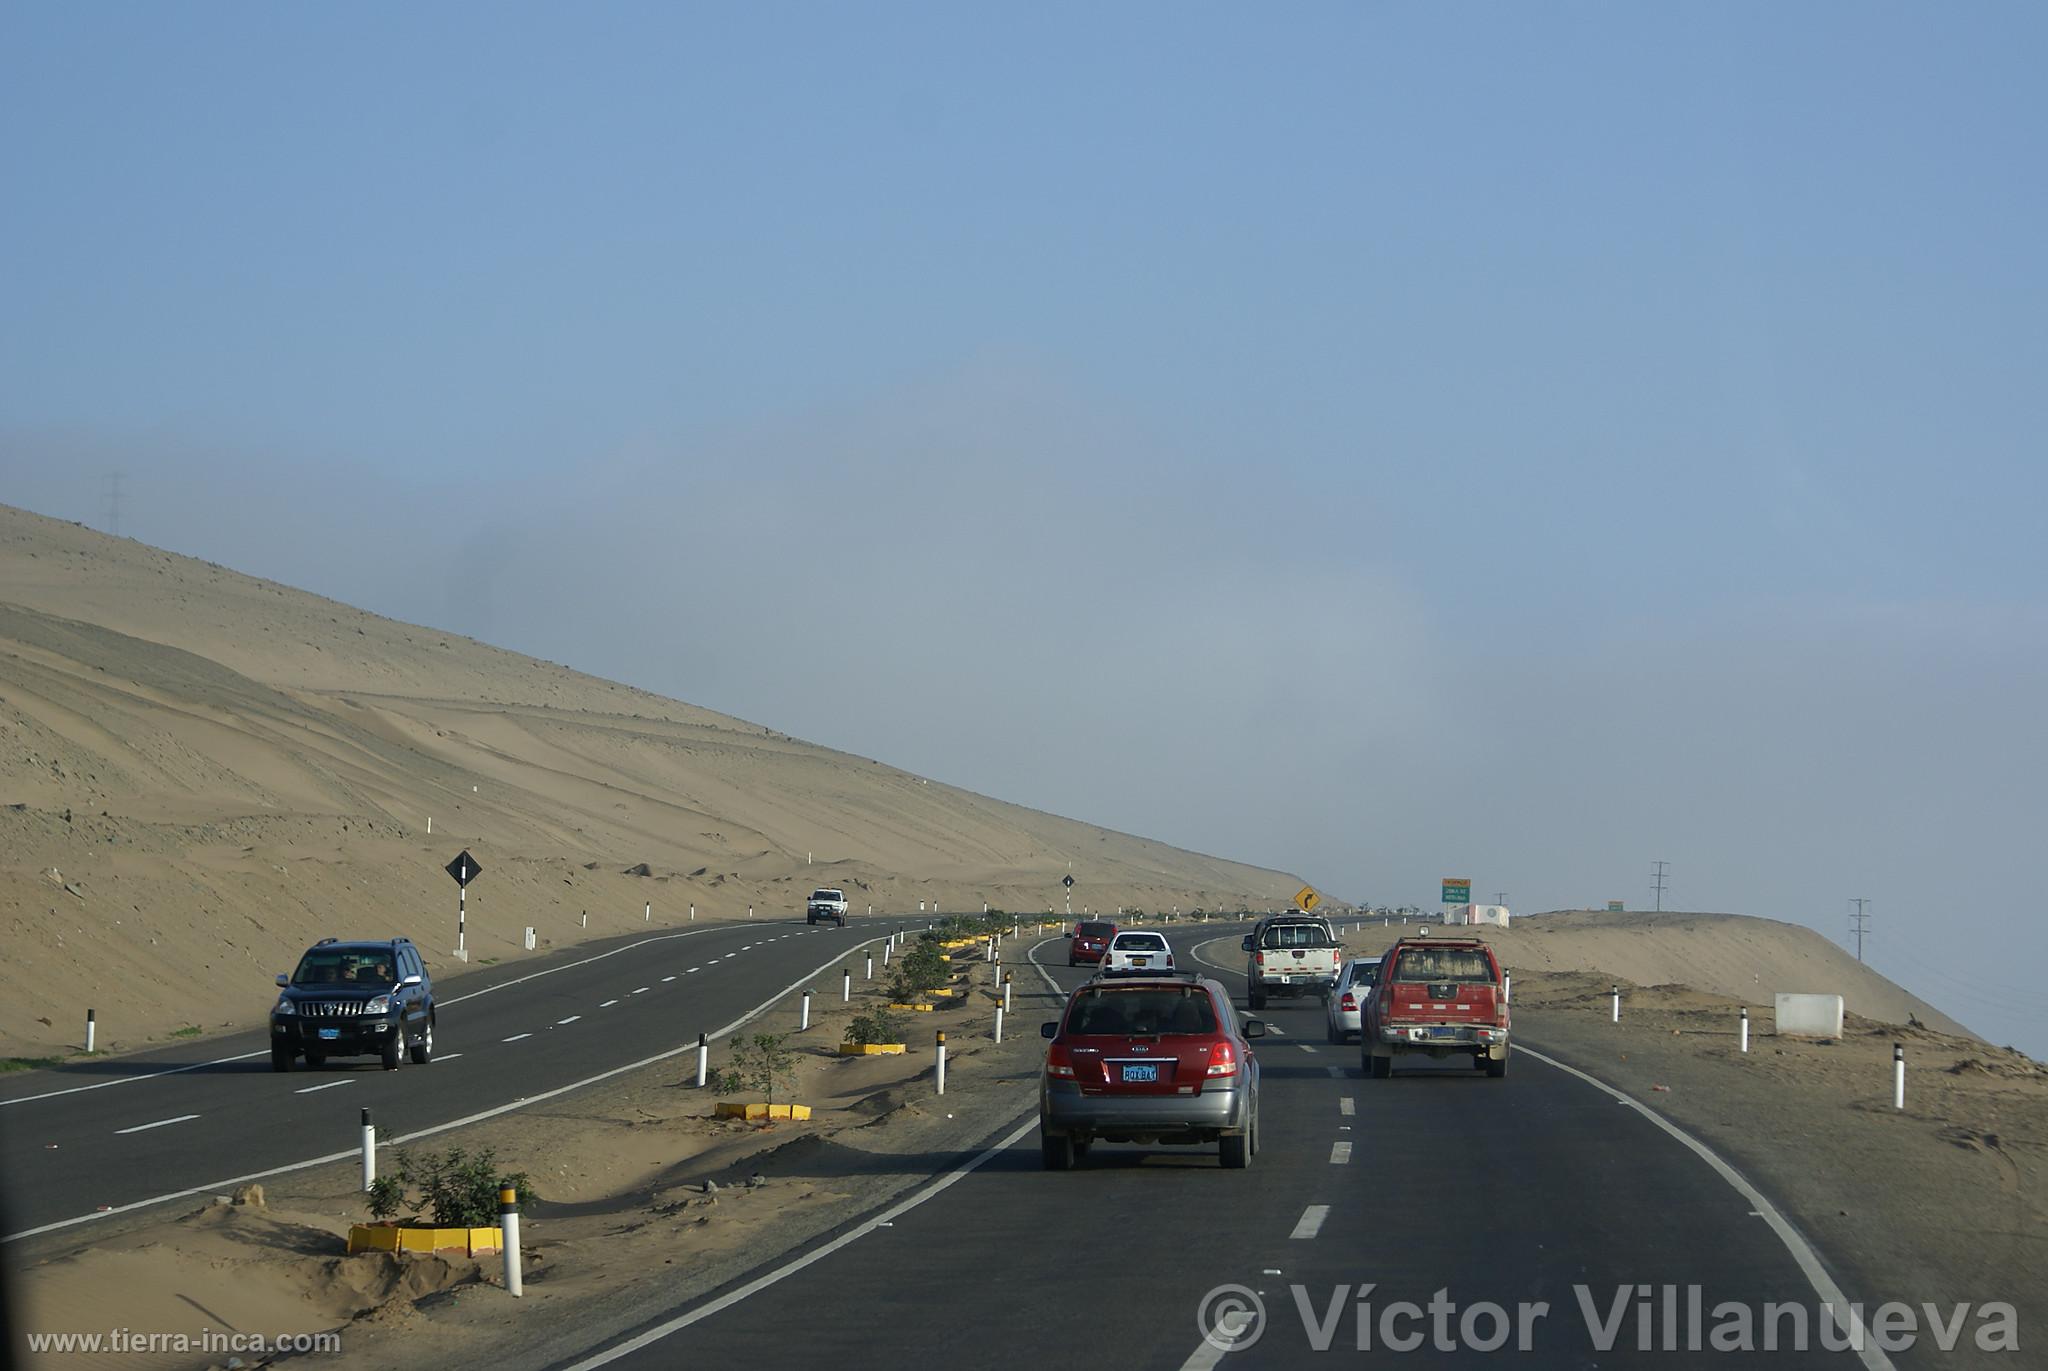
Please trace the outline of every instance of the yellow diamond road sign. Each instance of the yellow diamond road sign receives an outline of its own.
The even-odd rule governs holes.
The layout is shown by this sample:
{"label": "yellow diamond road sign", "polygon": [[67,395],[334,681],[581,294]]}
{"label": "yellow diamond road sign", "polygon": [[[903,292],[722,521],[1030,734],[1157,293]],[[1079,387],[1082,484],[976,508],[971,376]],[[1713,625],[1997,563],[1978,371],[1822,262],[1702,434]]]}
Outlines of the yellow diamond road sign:
{"label": "yellow diamond road sign", "polygon": [[1305,912],[1310,911],[1321,902],[1319,896],[1312,887],[1304,886],[1296,895],[1294,901],[1295,905]]}

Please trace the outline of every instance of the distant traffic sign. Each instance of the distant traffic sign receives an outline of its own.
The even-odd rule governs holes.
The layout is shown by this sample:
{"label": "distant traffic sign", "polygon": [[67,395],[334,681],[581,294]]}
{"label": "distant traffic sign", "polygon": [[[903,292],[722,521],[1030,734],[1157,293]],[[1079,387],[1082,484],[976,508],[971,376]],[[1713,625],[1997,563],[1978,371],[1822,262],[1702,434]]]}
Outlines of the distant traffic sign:
{"label": "distant traffic sign", "polygon": [[1063,877],[1063,886],[1070,889],[1075,885],[1075,881],[1072,875],[1070,874]]}
{"label": "distant traffic sign", "polygon": [[480,865],[465,849],[444,868],[460,886],[465,887],[482,871]]}
{"label": "distant traffic sign", "polygon": [[1312,911],[1321,902],[1319,896],[1312,887],[1304,885],[1294,898],[1295,906],[1306,912]]}
{"label": "distant traffic sign", "polygon": [[1467,878],[1444,878],[1441,883],[1442,893],[1441,903],[1448,905],[1453,904],[1469,904],[1471,899],[1471,880]]}
{"label": "distant traffic sign", "polygon": [[1625,912],[1625,902],[1621,900],[1608,900],[1606,909],[1610,912]]}

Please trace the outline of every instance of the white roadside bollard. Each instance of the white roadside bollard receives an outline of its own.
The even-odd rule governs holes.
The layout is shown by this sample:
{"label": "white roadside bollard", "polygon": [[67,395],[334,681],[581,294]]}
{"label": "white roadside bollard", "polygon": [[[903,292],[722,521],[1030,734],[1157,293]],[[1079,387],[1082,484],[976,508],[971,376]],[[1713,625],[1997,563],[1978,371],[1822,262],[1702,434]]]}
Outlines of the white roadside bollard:
{"label": "white roadside bollard", "polygon": [[1612,1003],[1612,1022],[1618,1023],[1620,999],[1618,985],[1611,989]]}
{"label": "white roadside bollard", "polygon": [[751,904],[748,907],[748,912],[747,917],[751,920],[754,916],[754,910]]}
{"label": "white roadside bollard", "polygon": [[706,1088],[708,1073],[708,1041],[705,1034],[700,1032],[697,1045],[697,1056],[695,1078],[695,1086],[700,1089]]}
{"label": "white roadside bollard", "polygon": [[850,992],[852,975],[850,967],[844,970],[843,974],[842,1003],[850,1002]]}
{"label": "white roadside bollard", "polygon": [[1011,990],[1013,977],[1011,973],[1006,971],[1003,975],[1002,985],[1003,989],[1003,1010],[1008,1011],[1011,1007]]}
{"label": "white roadside bollard", "polygon": [[937,1093],[941,1095],[945,1094],[946,1070],[946,1051],[945,1034],[942,1029],[936,1032],[936,1081]]}
{"label": "white roadside bollard", "polygon": [[802,993],[800,1015],[799,1031],[805,1031],[809,1029],[811,1003],[813,992],[807,989]]}
{"label": "white roadside bollard", "polygon": [[1749,1052],[1749,1038],[1750,1034],[1748,1009],[1745,1005],[1741,1010],[1740,1019],[1740,1051],[1745,1054]]}
{"label": "white roadside bollard", "polygon": [[90,1056],[96,1051],[96,1010],[89,1008],[87,1012],[85,1039],[85,1053]]}
{"label": "white roadside bollard", "polygon": [[587,911],[583,911],[580,918],[580,927],[586,929],[587,929]]}
{"label": "white roadside bollard", "polygon": [[999,1045],[1003,1039],[1004,1009],[999,1005],[995,1008],[994,1042]]}
{"label": "white roadside bollard", "polygon": [[694,922],[696,918],[696,909],[694,903],[691,903],[689,907],[689,921]]}
{"label": "white roadside bollard", "polygon": [[872,980],[874,975],[874,957],[871,949],[866,953],[865,960],[865,980]]}
{"label": "white roadside bollard", "polygon": [[882,956],[883,963],[886,967],[890,959],[890,950],[893,944],[893,938],[884,942]]}
{"label": "white roadside bollard", "polygon": [[360,1120],[361,1178],[362,1191],[369,1192],[376,1179],[376,1162],[375,1158],[376,1136],[370,1108],[361,1108]]}
{"label": "white roadside bollard", "polygon": [[527,926],[524,931],[524,950],[531,951],[536,949],[535,929],[531,926]]}
{"label": "white roadside bollard", "polygon": [[505,1282],[508,1293],[515,1298],[523,1296],[523,1274],[517,1189],[505,1186],[499,1190],[499,1209]]}
{"label": "white roadside bollard", "polygon": [[1894,1109],[1902,1111],[1904,1107],[1905,1077],[1905,1065],[1902,1043],[1894,1043],[1893,1053],[1894,1075]]}
{"label": "white roadside bollard", "polygon": [[651,901],[644,902],[643,917],[644,922],[651,923]]}

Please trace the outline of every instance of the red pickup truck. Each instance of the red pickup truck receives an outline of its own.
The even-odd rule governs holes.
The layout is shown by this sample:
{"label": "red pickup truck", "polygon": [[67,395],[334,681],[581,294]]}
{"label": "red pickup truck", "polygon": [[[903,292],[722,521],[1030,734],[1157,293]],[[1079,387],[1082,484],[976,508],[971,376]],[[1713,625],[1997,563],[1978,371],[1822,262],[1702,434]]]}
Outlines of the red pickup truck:
{"label": "red pickup truck", "polygon": [[1432,936],[1401,938],[1384,954],[1378,982],[1361,1015],[1361,1068],[1369,1078],[1390,1077],[1396,1052],[1426,1053],[1433,1059],[1466,1054],[1491,1077],[1504,1077],[1510,1050],[1510,1010],[1504,994],[1501,966],[1492,948],[1481,939]]}

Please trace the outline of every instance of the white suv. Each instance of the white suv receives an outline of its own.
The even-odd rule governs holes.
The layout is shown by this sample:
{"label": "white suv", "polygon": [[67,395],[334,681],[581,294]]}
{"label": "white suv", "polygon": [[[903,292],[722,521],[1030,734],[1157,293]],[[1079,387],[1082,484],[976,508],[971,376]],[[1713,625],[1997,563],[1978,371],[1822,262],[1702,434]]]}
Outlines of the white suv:
{"label": "white suv", "polygon": [[807,925],[814,925],[821,921],[830,921],[843,928],[846,923],[848,907],[843,890],[831,888],[819,888],[812,892],[807,900],[806,919]]}
{"label": "white suv", "polygon": [[1166,939],[1159,933],[1147,931],[1121,931],[1115,935],[1101,960],[1100,971],[1103,975],[1115,971],[1143,970],[1155,972],[1174,969],[1174,956]]}

